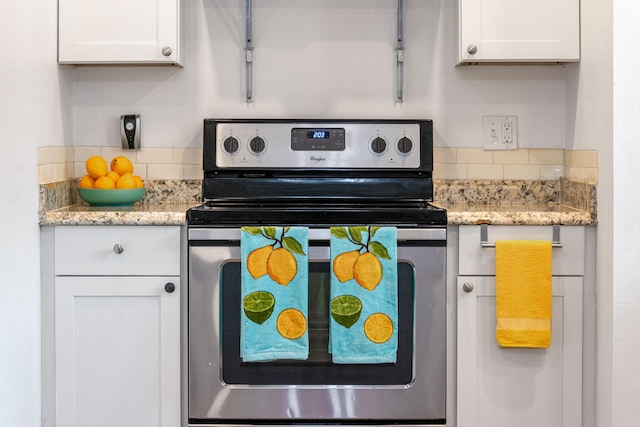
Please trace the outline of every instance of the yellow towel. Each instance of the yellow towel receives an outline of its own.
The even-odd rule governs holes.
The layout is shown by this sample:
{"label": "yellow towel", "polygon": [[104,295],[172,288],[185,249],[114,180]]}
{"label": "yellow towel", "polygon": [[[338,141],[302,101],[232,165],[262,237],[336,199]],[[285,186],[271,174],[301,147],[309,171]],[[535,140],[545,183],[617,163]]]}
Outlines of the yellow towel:
{"label": "yellow towel", "polygon": [[510,347],[549,348],[551,340],[551,297],[552,246],[550,241],[525,240],[521,241],[496,241],[496,338],[501,347]]}

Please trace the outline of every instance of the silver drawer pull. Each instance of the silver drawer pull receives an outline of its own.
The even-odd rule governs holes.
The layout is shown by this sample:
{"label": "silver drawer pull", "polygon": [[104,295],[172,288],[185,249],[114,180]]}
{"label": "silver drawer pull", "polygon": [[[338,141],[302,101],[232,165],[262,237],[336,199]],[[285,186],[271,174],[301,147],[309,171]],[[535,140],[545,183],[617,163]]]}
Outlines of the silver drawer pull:
{"label": "silver drawer pull", "polygon": [[[488,242],[488,224],[481,224],[481,238],[480,236],[481,243],[481,247],[486,248],[495,248],[495,242],[493,243]],[[560,240],[560,225],[552,225],[552,248],[562,248],[563,246]]]}
{"label": "silver drawer pull", "polygon": [[116,254],[120,254],[123,253],[124,249],[122,245],[120,243],[116,243],[113,248],[113,250]]}

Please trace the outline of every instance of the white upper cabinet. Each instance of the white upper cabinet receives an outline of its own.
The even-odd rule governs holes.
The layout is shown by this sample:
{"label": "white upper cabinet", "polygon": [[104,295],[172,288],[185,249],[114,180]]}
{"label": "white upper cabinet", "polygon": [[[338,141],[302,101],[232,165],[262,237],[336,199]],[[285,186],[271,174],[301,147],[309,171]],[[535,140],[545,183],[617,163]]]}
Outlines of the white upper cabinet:
{"label": "white upper cabinet", "polygon": [[457,0],[457,41],[456,46],[458,63],[491,62],[561,62],[580,61],[580,0]]}
{"label": "white upper cabinet", "polygon": [[58,62],[62,64],[167,64],[180,65],[180,0],[112,0],[107,2],[100,0],[59,0],[59,21]]}

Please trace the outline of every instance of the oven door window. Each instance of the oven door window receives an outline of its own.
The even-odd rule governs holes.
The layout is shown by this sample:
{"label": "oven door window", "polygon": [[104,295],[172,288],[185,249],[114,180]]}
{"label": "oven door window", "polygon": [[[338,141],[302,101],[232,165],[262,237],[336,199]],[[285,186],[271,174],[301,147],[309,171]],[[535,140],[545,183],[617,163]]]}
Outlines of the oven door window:
{"label": "oven door window", "polygon": [[285,360],[266,362],[244,363],[240,357],[240,327],[241,305],[240,262],[230,262],[223,266],[221,274],[221,337],[222,381],[227,384],[267,385],[409,385],[413,379],[414,301],[414,268],[410,263],[398,262],[398,344],[397,361],[393,364],[333,364],[328,350],[329,330],[329,314],[330,266],[325,262],[309,262],[309,311],[308,315],[310,352],[308,360],[301,361]]}

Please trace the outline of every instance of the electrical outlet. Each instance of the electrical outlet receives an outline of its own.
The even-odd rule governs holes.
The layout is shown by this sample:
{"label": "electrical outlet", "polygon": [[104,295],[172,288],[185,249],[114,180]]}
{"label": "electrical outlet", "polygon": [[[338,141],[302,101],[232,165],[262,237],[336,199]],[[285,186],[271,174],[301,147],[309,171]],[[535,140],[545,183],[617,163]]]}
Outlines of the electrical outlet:
{"label": "electrical outlet", "polygon": [[482,116],[482,133],[483,149],[488,150],[506,150],[517,149],[517,116]]}

